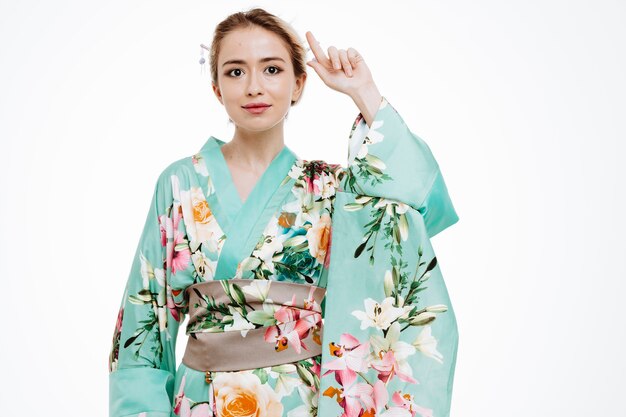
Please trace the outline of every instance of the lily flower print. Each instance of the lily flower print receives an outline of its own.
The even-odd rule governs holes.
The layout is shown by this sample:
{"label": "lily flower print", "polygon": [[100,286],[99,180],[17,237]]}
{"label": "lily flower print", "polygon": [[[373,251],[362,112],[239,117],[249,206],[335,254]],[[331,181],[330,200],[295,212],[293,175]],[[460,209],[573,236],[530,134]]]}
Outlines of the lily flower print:
{"label": "lily flower print", "polygon": [[427,356],[432,358],[438,362],[443,364],[443,356],[437,349],[437,339],[432,336],[431,326],[424,326],[424,327],[417,337],[413,343],[412,343],[414,347]]}
{"label": "lily flower print", "polygon": [[330,343],[329,347],[332,356],[336,356],[338,358],[327,362],[324,367],[329,370],[322,375],[324,376],[334,371],[342,371],[347,370],[349,374],[353,374],[357,372],[367,372],[368,366],[366,358],[369,352],[369,342],[362,343],[352,335],[345,333],[341,335],[339,345],[333,342]]}
{"label": "lily flower print", "polygon": [[214,417],[210,406],[208,402],[204,402],[192,405],[193,401],[188,398],[185,394],[186,375],[183,375],[178,392],[174,399],[173,413],[177,416],[182,417]]}
{"label": "lily flower print", "polygon": [[370,298],[364,299],[365,312],[356,310],[351,313],[361,321],[361,329],[365,329],[369,327],[375,327],[381,330],[385,330],[390,326],[392,322],[396,320],[412,309],[409,305],[402,308],[393,306],[394,301],[394,297],[386,297],[381,304]]}
{"label": "lily flower print", "polygon": [[386,369],[386,365],[383,360],[389,352],[393,352],[393,358],[397,367],[397,371],[402,375],[412,376],[412,368],[407,360],[412,355],[416,353],[416,348],[411,344],[400,340],[401,331],[399,322],[394,322],[389,328],[385,337],[378,335],[374,335],[370,337],[370,341],[372,349],[372,366],[376,369]]}
{"label": "lily flower print", "polygon": [[432,409],[420,406],[414,402],[414,396],[408,393],[402,395],[399,391],[395,391],[392,397],[392,401],[396,404],[405,409],[409,411],[411,417],[414,417],[418,412],[421,417],[434,417]]}

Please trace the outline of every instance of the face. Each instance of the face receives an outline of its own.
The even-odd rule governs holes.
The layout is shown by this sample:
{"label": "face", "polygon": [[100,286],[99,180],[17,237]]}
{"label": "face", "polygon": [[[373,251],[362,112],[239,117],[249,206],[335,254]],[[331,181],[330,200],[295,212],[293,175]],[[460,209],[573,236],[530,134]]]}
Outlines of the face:
{"label": "face", "polygon": [[[236,30],[223,37],[221,50],[217,59],[217,75],[218,85],[213,85],[213,89],[218,99],[225,107],[226,111],[238,129],[257,132],[264,131],[274,128],[282,128],[282,123],[291,106],[291,100],[297,100],[302,91],[307,73],[296,79],[288,50],[280,37],[265,29],[256,27]],[[251,103],[264,103],[270,105],[261,112],[250,112],[243,107]]]}

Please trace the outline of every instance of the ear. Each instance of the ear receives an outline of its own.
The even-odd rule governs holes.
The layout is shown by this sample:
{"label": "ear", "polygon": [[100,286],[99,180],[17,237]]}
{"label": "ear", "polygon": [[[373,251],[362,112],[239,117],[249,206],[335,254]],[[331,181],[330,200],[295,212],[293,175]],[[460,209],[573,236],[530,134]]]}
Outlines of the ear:
{"label": "ear", "polygon": [[221,92],[218,86],[217,86],[213,83],[212,82],[212,87],[213,91],[217,98],[223,106],[223,104]]}
{"label": "ear", "polygon": [[305,71],[300,77],[296,78],[295,82],[296,86],[293,92],[292,97],[292,101],[297,101],[300,96],[301,95],[304,88],[306,82],[307,74]]}

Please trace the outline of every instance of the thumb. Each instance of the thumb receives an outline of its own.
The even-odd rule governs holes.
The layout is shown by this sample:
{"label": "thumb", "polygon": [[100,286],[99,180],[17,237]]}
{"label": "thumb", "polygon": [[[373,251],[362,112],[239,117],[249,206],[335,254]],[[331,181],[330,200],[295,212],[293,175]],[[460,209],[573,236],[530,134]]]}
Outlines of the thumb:
{"label": "thumb", "polygon": [[312,67],[318,74],[321,78],[324,69],[323,67],[317,60],[313,59],[314,60],[307,61],[306,64]]}
{"label": "thumb", "polygon": [[308,61],[307,64],[313,68],[321,80],[322,80],[325,84],[328,77],[328,72],[324,66],[314,59],[315,60]]}

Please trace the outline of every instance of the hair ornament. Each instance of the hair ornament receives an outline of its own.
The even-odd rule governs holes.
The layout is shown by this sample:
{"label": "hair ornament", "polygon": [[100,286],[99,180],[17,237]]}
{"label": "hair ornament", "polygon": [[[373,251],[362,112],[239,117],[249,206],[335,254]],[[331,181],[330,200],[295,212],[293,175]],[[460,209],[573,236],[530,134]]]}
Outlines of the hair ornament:
{"label": "hair ornament", "polygon": [[206,60],[204,56],[205,50],[210,51],[210,49],[206,46],[204,44],[200,44],[201,49],[200,52],[201,52],[200,55],[199,63],[201,66],[201,74],[205,74],[206,72],[206,68],[205,63],[206,65]]}

